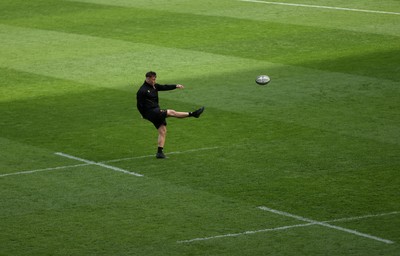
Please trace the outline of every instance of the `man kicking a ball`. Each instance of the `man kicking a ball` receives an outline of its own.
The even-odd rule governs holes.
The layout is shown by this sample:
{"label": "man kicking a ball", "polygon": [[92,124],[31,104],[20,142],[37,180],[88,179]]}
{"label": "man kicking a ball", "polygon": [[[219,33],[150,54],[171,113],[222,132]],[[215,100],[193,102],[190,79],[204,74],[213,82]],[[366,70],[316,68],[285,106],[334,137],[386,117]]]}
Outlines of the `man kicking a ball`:
{"label": "man kicking a ball", "polygon": [[166,128],[167,123],[165,118],[170,117],[180,118],[193,117],[198,118],[204,110],[204,106],[193,112],[180,112],[170,109],[160,109],[158,95],[158,91],[163,91],[176,89],[177,88],[182,89],[185,87],[181,84],[167,85],[161,85],[156,82],[157,75],[154,71],[150,71],[146,73],[146,79],[143,84],[139,89],[137,93],[137,107],[143,118],[151,121],[158,131],[158,149],[156,157],[160,159],[166,158],[163,152],[166,136],[167,129]]}

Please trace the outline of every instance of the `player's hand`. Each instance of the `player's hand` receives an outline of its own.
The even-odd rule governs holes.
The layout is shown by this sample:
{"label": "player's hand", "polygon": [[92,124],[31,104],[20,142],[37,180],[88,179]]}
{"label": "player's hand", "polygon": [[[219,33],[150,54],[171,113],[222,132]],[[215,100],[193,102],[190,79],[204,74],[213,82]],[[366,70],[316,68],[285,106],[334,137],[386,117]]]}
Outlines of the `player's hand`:
{"label": "player's hand", "polygon": [[183,89],[184,89],[184,86],[180,84],[178,84],[177,83],[176,88]]}

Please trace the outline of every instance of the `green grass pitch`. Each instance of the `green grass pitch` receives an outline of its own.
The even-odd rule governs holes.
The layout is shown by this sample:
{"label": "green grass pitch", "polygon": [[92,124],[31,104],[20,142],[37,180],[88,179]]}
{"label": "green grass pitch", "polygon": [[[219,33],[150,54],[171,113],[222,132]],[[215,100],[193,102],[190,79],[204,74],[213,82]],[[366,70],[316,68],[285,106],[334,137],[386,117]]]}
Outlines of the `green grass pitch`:
{"label": "green grass pitch", "polygon": [[[210,0],[0,0],[0,255],[363,255],[400,255],[400,1],[289,0],[279,4],[259,1]],[[169,158],[161,161],[155,158],[157,133],[152,124],[142,119],[136,109],[135,94],[149,69],[158,72],[158,83],[182,83],[186,89],[160,93],[161,106],[181,111],[192,111],[203,105],[207,108],[199,119],[168,119],[168,132],[165,151]],[[266,86],[258,86],[253,79],[260,74],[270,75],[272,82]],[[144,175],[139,178],[121,170]]]}

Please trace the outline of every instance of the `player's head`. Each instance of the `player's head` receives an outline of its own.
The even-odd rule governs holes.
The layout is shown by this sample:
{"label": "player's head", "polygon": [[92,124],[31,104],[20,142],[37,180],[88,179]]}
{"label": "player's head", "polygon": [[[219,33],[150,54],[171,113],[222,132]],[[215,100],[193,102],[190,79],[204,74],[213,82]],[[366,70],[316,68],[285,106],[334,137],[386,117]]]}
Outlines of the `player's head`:
{"label": "player's head", "polygon": [[146,73],[146,82],[149,84],[154,85],[156,83],[156,79],[157,77],[156,72],[152,71],[150,71]]}
{"label": "player's head", "polygon": [[152,71],[150,71],[146,73],[146,78],[149,77],[157,77],[157,76],[156,72]]}

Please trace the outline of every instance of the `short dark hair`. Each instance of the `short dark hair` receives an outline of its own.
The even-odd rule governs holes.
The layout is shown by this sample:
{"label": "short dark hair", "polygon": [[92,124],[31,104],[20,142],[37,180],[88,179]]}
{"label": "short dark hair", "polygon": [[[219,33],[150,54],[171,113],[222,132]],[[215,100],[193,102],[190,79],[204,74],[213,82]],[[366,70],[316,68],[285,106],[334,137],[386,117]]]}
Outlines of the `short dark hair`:
{"label": "short dark hair", "polygon": [[146,73],[146,77],[156,77],[157,76],[156,72],[152,71],[150,71]]}

